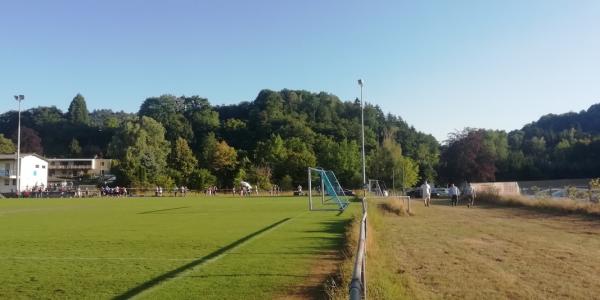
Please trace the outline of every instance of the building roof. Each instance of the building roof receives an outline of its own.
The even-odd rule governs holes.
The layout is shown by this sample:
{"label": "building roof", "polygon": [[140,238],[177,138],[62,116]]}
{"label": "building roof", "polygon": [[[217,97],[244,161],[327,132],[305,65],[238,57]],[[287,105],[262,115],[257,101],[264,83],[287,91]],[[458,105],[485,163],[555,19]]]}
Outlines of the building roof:
{"label": "building roof", "polygon": [[109,158],[47,158],[47,160],[52,161],[73,161],[90,160],[112,160]]}
{"label": "building roof", "polygon": [[[42,156],[35,153],[21,153],[21,158],[28,156],[34,156],[42,160],[47,161],[48,161],[48,159]],[[11,159],[16,159],[16,153],[12,153],[14,154],[0,154],[0,159],[4,160]]]}

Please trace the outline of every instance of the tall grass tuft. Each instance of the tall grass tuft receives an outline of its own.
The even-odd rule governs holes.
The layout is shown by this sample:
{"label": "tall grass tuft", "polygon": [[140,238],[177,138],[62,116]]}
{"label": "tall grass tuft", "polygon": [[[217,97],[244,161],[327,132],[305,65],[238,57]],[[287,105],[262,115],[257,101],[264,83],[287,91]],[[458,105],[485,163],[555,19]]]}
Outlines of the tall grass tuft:
{"label": "tall grass tuft", "polygon": [[382,200],[377,203],[378,208],[385,212],[397,215],[398,216],[406,216],[408,215],[407,210],[402,201],[397,199],[391,198],[387,198],[383,200]]}

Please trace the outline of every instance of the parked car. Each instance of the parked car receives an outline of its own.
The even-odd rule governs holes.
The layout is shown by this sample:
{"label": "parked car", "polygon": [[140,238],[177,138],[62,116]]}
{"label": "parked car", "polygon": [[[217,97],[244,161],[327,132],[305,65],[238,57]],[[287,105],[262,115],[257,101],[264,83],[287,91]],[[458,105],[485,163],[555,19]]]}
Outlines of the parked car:
{"label": "parked car", "polygon": [[432,189],[432,197],[439,198],[444,198],[449,197],[449,189],[447,188],[436,188]]}
{"label": "parked car", "polygon": [[411,197],[412,198],[422,198],[422,190],[419,188],[415,188],[408,191],[407,191],[406,195]]}
{"label": "parked car", "polygon": [[353,197],[357,195],[351,190],[347,189],[343,189],[343,192],[344,196],[351,196]]}

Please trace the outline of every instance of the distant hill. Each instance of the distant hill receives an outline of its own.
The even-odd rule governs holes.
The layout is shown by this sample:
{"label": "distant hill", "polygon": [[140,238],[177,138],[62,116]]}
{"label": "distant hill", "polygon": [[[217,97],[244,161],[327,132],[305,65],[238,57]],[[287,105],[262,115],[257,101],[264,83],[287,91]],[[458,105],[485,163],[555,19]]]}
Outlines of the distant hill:
{"label": "distant hill", "polygon": [[535,179],[556,179],[571,178],[600,177],[600,103],[593,105],[589,108],[578,113],[572,112],[561,114],[550,114],[542,116],[539,120],[526,125],[520,130],[508,132],[508,143],[510,147],[512,161],[507,161],[500,167],[501,171],[499,177],[524,180]]}
{"label": "distant hill", "polygon": [[522,130],[529,136],[546,136],[547,138],[551,138],[561,132],[573,129],[580,133],[594,135],[600,134],[600,103],[593,105],[589,108],[578,113],[572,112],[557,115],[555,114],[548,114],[541,117],[538,121],[525,125]]}

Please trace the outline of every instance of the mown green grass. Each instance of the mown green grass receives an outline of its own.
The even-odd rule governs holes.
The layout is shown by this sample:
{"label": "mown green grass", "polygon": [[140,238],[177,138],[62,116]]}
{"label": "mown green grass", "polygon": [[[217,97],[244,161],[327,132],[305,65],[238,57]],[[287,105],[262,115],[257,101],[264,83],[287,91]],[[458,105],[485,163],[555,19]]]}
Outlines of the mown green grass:
{"label": "mown green grass", "polygon": [[231,299],[236,298],[263,299],[281,296],[292,287],[305,281],[317,259],[322,253],[339,249],[342,243],[344,227],[350,216],[348,212],[340,215],[336,212],[308,212],[306,198],[292,197],[262,198],[190,197],[186,198],[157,198],[0,200],[0,272],[2,279],[0,286],[0,298],[112,298],[138,296],[149,298]]}

